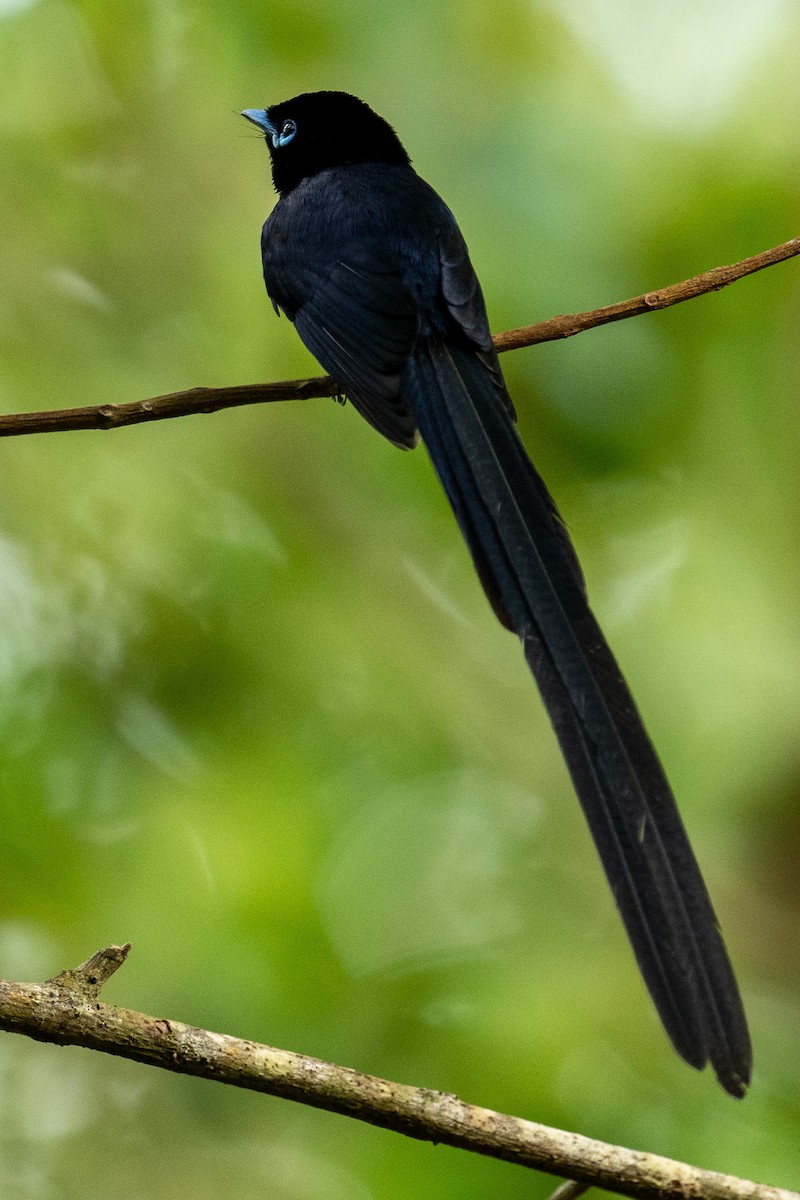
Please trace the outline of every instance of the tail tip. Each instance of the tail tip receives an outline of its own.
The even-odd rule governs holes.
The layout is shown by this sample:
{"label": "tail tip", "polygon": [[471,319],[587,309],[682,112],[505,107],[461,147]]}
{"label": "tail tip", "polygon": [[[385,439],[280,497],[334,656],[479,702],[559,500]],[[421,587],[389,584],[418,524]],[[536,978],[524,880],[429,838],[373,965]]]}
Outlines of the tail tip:
{"label": "tail tip", "polygon": [[716,1068],[717,1079],[722,1087],[728,1094],[737,1099],[743,1099],[751,1082],[751,1063],[747,1061],[739,1067],[735,1067],[727,1063],[724,1069]]}

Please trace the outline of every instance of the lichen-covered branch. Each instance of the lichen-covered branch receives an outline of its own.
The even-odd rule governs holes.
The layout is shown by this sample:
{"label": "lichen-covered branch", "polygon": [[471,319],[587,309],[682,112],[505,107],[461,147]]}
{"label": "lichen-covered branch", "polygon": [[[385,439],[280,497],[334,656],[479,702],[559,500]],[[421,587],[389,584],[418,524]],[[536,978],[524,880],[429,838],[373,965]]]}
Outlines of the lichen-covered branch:
{"label": "lichen-covered branch", "polygon": [[[211,412],[245,405],[336,396],[340,386],[328,376],[309,379],[219,388],[197,388],[124,404],[112,404],[30,413],[0,415],[0,437],[73,430],[108,429],[145,422]],[[746,276],[800,254],[800,237],[732,265],[718,267],[684,281],[622,302],[584,313],[559,316],[531,325],[495,335],[495,344],[500,352],[569,337],[595,327],[662,309],[725,287]]]}
{"label": "lichen-covered branch", "polygon": [[65,971],[41,985],[0,981],[0,1029],[49,1042],[82,1046],[166,1069],[284,1098],[354,1118],[422,1140],[446,1144],[644,1200],[800,1200],[800,1194],[709,1171],[644,1152],[634,1151],[464,1103],[456,1096],[388,1081],[313,1058],[189,1026],[180,1022],[107,1005],[100,1000],[100,987],[125,962],[130,946],[108,947],[74,970]]}

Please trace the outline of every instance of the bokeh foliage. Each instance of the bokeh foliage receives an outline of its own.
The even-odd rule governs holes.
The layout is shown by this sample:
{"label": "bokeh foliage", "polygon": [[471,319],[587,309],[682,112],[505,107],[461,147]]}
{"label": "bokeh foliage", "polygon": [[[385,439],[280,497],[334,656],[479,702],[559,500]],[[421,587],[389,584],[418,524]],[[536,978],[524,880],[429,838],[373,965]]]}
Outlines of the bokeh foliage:
{"label": "bokeh foliage", "polygon": [[[503,359],[525,439],[565,513],[585,565],[594,602],[664,757],[716,901],[751,1013],[757,1066],[752,1094],[738,1105],[673,1057],[645,995],[518,645],[493,622],[423,451],[403,456],[330,400],[257,408],[118,431],[13,439],[0,444],[0,974],[40,980],[112,941],[132,940],[132,959],[107,988],[107,999],[463,1095],[466,1099],[746,1176],[797,1186],[800,1118],[800,625],[798,621],[798,266],[795,261],[686,306]],[[0,1],[0,407],[6,412],[130,400],[195,385],[223,385],[317,373],[287,322],[274,319],[261,283],[257,233],[271,202],[265,148],[236,113],[307,90],[337,86],[363,95],[398,128],[419,169],[445,196],[463,224],[497,329],[613,301],[750,254],[798,234],[796,85],[800,16],[797,1],[537,0],[513,3],[211,0]],[[0,1046],[0,1193],[11,1198],[310,1197],[545,1196],[549,1181],[318,1113],[89,1054],[4,1038]]]}

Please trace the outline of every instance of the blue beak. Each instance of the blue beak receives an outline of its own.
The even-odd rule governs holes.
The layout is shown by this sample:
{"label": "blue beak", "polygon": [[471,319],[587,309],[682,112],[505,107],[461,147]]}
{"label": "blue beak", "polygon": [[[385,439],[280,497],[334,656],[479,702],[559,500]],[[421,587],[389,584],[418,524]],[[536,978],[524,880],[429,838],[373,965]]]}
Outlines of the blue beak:
{"label": "blue beak", "polygon": [[268,119],[267,110],[251,109],[247,109],[242,111],[240,115],[258,127],[273,143],[278,132]]}

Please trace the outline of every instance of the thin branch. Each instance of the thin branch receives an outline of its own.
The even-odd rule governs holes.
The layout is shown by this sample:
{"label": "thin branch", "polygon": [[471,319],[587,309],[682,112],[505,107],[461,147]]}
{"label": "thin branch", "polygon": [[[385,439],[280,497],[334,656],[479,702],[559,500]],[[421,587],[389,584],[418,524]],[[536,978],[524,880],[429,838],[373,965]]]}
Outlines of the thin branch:
{"label": "thin branch", "polygon": [[576,1185],[596,1186],[642,1200],[800,1200],[799,1194],[709,1171],[647,1153],[634,1151],[464,1103],[456,1096],[392,1082],[302,1055],[105,1004],[98,997],[103,982],[124,962],[130,946],[108,947],[73,971],[65,971],[42,985],[0,981],[0,1028],[42,1041],[82,1046],[177,1072],[281,1097],[344,1115],[421,1140],[449,1145],[567,1178]]}
{"label": "thin branch", "polygon": [[187,416],[254,404],[337,396],[341,391],[340,385],[330,378],[323,376],[308,379],[217,388],[200,387],[124,404],[113,404],[29,413],[0,415],[0,437],[77,430],[105,430],[146,422]]}
{"label": "thin branch", "polygon": [[565,1180],[564,1183],[560,1183],[556,1190],[549,1195],[549,1200],[578,1200],[578,1196],[585,1195],[589,1189],[589,1183],[578,1183],[574,1180]]}
{"label": "thin branch", "polygon": [[500,352],[573,336],[578,333],[606,324],[660,310],[711,292],[718,291],[747,276],[800,254],[800,238],[796,238],[771,249],[731,265],[717,267],[681,282],[611,305],[585,313],[555,317],[531,326],[495,335],[495,344]]}
{"label": "thin branch", "polygon": [[577,1200],[586,1193],[589,1189],[587,1184],[577,1182],[574,1180],[565,1180],[550,1195],[549,1200]]}
{"label": "thin branch", "polygon": [[[31,413],[0,415],[0,437],[73,430],[108,429],[151,421],[212,412],[245,405],[336,396],[342,389],[329,376],[308,379],[220,388],[197,388],[125,404],[113,404]],[[800,254],[800,237],[732,265],[718,267],[682,282],[615,304],[584,313],[559,316],[528,326],[495,335],[495,344],[501,352],[568,337],[595,327],[662,309],[725,287],[746,276]]]}

